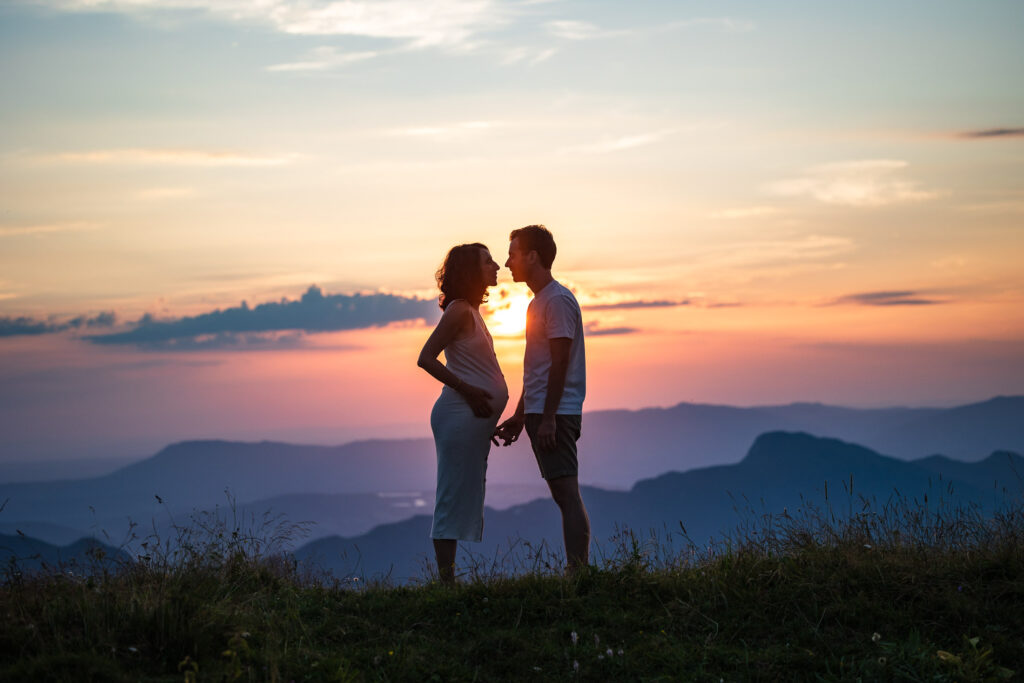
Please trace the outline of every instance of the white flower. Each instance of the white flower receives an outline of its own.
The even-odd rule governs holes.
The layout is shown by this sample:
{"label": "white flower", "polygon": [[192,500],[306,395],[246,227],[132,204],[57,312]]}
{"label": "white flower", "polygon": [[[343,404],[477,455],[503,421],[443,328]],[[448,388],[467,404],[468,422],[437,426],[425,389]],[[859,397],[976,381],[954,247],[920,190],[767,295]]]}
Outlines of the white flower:
{"label": "white flower", "polygon": [[578,635],[575,631],[571,631],[570,637],[572,644],[576,644],[578,640]]}

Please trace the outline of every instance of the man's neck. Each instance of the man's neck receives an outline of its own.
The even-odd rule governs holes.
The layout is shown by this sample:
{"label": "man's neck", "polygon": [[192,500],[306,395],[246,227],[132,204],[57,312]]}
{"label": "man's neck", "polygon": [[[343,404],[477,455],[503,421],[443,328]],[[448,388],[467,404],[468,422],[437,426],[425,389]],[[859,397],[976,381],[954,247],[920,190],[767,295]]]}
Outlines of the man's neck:
{"label": "man's neck", "polygon": [[538,274],[528,279],[526,283],[530,289],[535,295],[551,282],[554,280],[550,270],[544,269],[538,272]]}

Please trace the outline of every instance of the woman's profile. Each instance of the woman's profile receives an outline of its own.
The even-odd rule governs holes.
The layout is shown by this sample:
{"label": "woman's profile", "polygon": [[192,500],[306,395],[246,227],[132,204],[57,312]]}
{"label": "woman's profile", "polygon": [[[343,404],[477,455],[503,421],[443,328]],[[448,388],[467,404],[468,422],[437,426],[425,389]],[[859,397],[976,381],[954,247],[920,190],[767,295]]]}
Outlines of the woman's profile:
{"label": "woman's profile", "polygon": [[[508,400],[508,390],[494,351],[493,342],[478,309],[486,299],[488,286],[496,285],[499,267],[484,244],[474,243],[452,247],[436,274],[442,316],[420,352],[418,365],[444,385],[431,413],[431,424],[437,456],[437,482],[433,522],[431,531],[440,580],[445,583],[454,583],[454,565],[458,540],[478,542],[482,539],[486,466],[496,424]],[[443,364],[437,358],[443,351],[447,363]]]}

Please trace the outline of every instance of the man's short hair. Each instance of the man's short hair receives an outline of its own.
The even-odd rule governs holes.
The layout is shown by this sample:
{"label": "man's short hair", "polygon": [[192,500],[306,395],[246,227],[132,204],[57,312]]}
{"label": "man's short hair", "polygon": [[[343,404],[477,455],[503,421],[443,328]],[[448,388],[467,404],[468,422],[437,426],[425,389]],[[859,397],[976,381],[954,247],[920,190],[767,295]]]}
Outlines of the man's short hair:
{"label": "man's short hair", "polygon": [[525,254],[536,250],[541,263],[545,268],[550,269],[555,258],[557,249],[551,232],[542,224],[536,224],[523,227],[512,231],[510,235],[510,241],[518,238],[520,250]]}

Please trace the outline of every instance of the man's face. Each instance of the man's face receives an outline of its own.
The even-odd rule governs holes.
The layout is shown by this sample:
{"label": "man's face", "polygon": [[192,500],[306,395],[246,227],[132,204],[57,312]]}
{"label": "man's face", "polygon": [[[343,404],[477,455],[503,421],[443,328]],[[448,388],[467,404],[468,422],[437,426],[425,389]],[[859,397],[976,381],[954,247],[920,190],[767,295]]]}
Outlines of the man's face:
{"label": "man's face", "polygon": [[512,277],[515,282],[525,282],[528,268],[527,260],[520,247],[518,237],[511,240],[509,247],[509,257],[504,265],[510,270]]}

